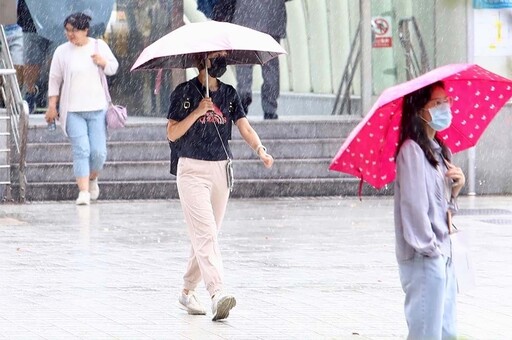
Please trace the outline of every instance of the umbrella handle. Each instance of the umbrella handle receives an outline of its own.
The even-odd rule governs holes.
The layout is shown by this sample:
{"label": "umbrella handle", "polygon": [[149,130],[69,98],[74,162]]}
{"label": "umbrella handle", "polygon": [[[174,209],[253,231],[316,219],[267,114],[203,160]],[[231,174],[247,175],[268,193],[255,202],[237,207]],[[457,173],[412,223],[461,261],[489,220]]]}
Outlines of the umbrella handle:
{"label": "umbrella handle", "polygon": [[209,97],[209,77],[208,73],[207,60],[208,62],[207,54],[205,54],[205,75],[206,93],[206,97]]}

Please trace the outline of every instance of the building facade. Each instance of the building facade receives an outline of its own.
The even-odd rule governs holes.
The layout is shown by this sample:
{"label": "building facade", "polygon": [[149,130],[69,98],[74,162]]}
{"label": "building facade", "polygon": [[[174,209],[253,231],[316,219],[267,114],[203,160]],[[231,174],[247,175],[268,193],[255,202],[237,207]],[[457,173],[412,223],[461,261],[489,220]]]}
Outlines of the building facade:
{"label": "building facade", "polygon": [[[409,79],[415,67],[419,73],[449,63],[475,62],[501,75],[512,76],[512,63],[508,51],[512,54],[512,38],[508,36],[512,19],[511,9],[486,7],[501,1],[505,7],[507,0],[329,0],[291,0],[286,2],[288,18],[287,27],[287,38],[281,42],[289,54],[281,57],[281,93],[330,96],[334,97],[338,90],[354,40],[359,39],[356,35],[362,17],[361,4],[367,3],[371,11],[372,42],[371,53],[371,78],[363,86],[371,86],[372,96],[377,96],[386,88]],[[142,49],[171,30],[170,15],[173,0],[118,0],[105,36],[121,63],[120,73],[112,81],[112,90],[118,101],[126,103],[132,114],[158,116],[165,111],[171,86],[169,72],[165,72],[161,88],[155,93],[155,72],[128,72],[131,66]],[[208,20],[198,9],[196,0],[183,0],[185,23]],[[361,83],[360,68],[356,68],[351,94],[357,98],[361,93]],[[258,92],[261,85],[261,71],[254,67],[254,90]],[[230,69],[222,79],[226,82],[235,84],[234,70]],[[191,69],[186,72],[188,79],[197,73]],[[331,114],[326,109],[318,114]]]}

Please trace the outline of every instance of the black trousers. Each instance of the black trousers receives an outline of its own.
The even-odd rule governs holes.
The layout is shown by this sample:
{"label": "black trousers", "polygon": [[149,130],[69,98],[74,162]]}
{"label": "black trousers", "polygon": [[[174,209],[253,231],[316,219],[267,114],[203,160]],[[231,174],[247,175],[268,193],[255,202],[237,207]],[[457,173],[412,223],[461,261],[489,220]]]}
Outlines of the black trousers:
{"label": "black trousers", "polygon": [[[280,77],[279,62],[278,58],[274,58],[262,66],[262,72],[263,82],[261,90],[262,107],[264,114],[275,114],[277,109],[277,101],[280,91]],[[237,90],[245,110],[247,112],[248,107],[252,101],[252,86],[253,78],[252,74],[253,70],[251,65],[236,66]],[[273,37],[279,43],[280,38]]]}

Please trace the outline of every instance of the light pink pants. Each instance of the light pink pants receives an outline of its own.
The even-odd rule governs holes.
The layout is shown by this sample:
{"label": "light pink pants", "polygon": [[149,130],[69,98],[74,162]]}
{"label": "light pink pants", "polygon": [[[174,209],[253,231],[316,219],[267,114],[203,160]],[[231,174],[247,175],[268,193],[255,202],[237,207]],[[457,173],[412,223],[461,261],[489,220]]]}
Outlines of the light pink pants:
{"label": "light pink pants", "polygon": [[225,212],[229,196],[229,191],[227,187],[226,170],[226,161],[206,161],[179,157],[177,173],[177,185],[181,204],[188,227],[188,232],[192,245],[192,249],[184,279],[184,289],[195,290],[202,277],[211,296],[218,290],[222,290],[223,280],[223,270],[222,259],[218,243],[218,235]]}

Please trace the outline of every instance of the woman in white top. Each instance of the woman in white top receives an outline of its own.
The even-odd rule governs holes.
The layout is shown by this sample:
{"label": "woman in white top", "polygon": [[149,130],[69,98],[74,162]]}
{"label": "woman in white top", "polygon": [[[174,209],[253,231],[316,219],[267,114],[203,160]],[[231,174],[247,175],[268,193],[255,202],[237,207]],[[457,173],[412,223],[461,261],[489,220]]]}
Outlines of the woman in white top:
{"label": "woman in white top", "polygon": [[76,201],[76,205],[88,205],[91,200],[95,200],[99,197],[98,176],[99,172],[103,167],[107,155],[106,142],[106,122],[105,115],[108,104],[101,80],[101,72],[110,75],[116,74],[119,64],[106,42],[88,37],[91,16],[81,13],[74,13],[67,17],[64,22],[65,33],[68,41],[57,48],[53,56],[50,70],[48,91],[49,103],[45,118],[48,123],[58,119],[64,132],[70,139],[73,151],[73,168],[79,190],[79,194]]}

